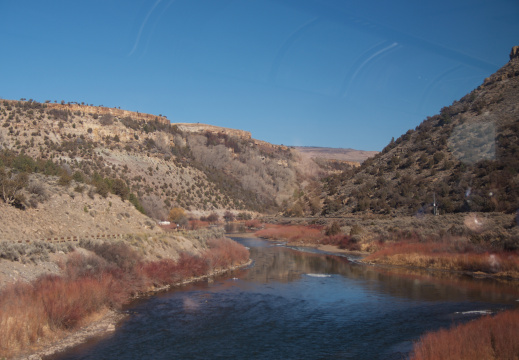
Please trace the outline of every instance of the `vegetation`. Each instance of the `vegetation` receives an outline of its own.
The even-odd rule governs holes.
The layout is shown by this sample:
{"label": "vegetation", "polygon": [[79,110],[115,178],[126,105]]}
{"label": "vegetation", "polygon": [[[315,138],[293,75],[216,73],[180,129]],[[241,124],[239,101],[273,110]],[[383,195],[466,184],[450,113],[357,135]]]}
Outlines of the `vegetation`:
{"label": "vegetation", "polygon": [[442,329],[438,331],[427,334],[421,337],[419,342],[414,346],[411,358],[413,360],[455,360],[488,359],[517,359],[519,352],[519,343],[516,336],[519,332],[519,313],[516,309],[502,312],[494,316],[486,316],[468,323],[457,325],[450,329]]}
{"label": "vegetation", "polygon": [[0,357],[9,357],[61,336],[64,331],[76,329],[94,314],[109,308],[117,309],[132,296],[156,286],[170,285],[246,262],[250,254],[244,247],[229,239],[222,238],[208,240],[209,248],[199,256],[182,253],[177,260],[163,260],[155,262],[144,262],[141,256],[124,242],[106,242],[102,243],[86,242],[81,244],[92,251],[88,254],[77,252],[71,253],[63,264],[63,276],[47,275],[40,278],[33,284],[17,283],[10,285],[0,293]]}
{"label": "vegetation", "polygon": [[[84,190],[82,183],[93,185],[97,194],[104,197],[111,193],[130,200],[139,210],[156,219],[167,219],[170,208],[177,207],[209,211],[219,209],[267,211],[277,210],[291,195],[296,187],[296,169],[292,159],[293,155],[290,149],[265,143],[259,143],[223,132],[184,133],[163,118],[146,116],[137,113],[135,117],[117,117],[117,111],[81,106],[76,103],[46,104],[23,100],[0,102],[0,120],[3,126],[0,130],[0,168],[4,168],[3,181],[18,181],[22,173],[40,173],[50,176],[57,176],[62,187],[72,184],[78,193]],[[21,209],[30,206],[28,198],[23,199],[23,190],[14,189],[19,194],[16,200],[13,194],[6,194],[7,201]],[[127,159],[122,162],[118,160],[120,154]],[[13,158],[19,158],[20,163],[13,164]],[[137,158],[125,156],[131,154]]]}
{"label": "vegetation", "polygon": [[404,215],[437,212],[441,214],[465,212],[496,212],[515,213],[519,207],[519,188],[515,180],[519,172],[519,146],[517,140],[519,133],[518,110],[513,107],[519,95],[519,63],[515,61],[508,64],[472,93],[442,109],[439,114],[426,119],[417,127],[408,131],[396,140],[392,140],[379,154],[367,160],[358,168],[347,169],[324,179],[323,186],[326,193],[322,214],[366,213]]}
{"label": "vegetation", "polygon": [[168,220],[172,223],[184,225],[187,221],[186,215],[184,209],[177,207],[170,209]]}
{"label": "vegetation", "polygon": [[477,246],[469,242],[466,238],[447,235],[439,239],[422,239],[416,234],[402,234],[399,241],[379,244],[379,249],[364,259],[364,261],[395,265],[411,266],[415,267],[444,269],[453,271],[480,272],[507,277],[519,278],[519,254],[515,251],[494,251],[485,246]]}
{"label": "vegetation", "polygon": [[353,250],[361,250],[355,239],[348,235],[341,233],[341,229],[337,229],[337,225],[332,225],[333,231],[330,233],[328,228],[324,233],[322,227],[318,226],[284,225],[266,225],[264,229],[260,230],[255,233],[256,236],[269,239],[284,240],[294,244],[303,244],[307,246],[322,245],[333,245],[337,246],[341,249]]}

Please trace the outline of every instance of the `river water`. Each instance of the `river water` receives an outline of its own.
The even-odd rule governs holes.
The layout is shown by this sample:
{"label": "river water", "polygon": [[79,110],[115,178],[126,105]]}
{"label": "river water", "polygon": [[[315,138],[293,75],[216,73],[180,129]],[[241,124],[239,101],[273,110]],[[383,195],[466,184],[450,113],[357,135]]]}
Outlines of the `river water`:
{"label": "river water", "polygon": [[490,280],[477,280],[440,272],[419,274],[360,264],[343,257],[288,248],[258,239],[235,239],[250,248],[253,265],[216,279],[186,286],[164,293],[136,301],[125,309],[130,315],[111,336],[91,341],[53,358],[61,359],[405,359],[412,348],[412,344],[425,332],[476,318],[485,312],[494,312],[517,307],[519,296],[516,288]]}

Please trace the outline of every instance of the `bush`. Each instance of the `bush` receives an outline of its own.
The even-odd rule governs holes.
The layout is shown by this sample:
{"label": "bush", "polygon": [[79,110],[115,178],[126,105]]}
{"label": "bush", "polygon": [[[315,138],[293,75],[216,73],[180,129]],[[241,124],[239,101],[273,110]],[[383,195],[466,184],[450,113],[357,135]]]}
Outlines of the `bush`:
{"label": "bush", "polygon": [[336,222],[334,221],[330,226],[326,228],[325,233],[325,235],[329,236],[333,236],[339,234],[341,231],[340,225]]}
{"label": "bush", "polygon": [[[50,275],[42,276],[32,285],[19,282],[8,286],[0,291],[0,357],[14,357],[19,354],[63,334],[63,330],[77,329],[91,315],[110,307],[120,307],[131,295],[148,290],[150,285],[166,285],[178,283],[189,278],[208,274],[209,270],[243,263],[248,259],[249,253],[243,246],[229,239],[208,239],[209,249],[198,256],[182,253],[177,261],[169,260],[147,263],[143,263],[141,258],[130,246],[123,242],[99,242],[82,240],[79,245],[93,252],[87,255],[77,252],[70,255],[63,266],[63,276]],[[16,260],[24,256],[39,252],[43,254],[54,245],[46,243],[25,245],[2,242],[0,246],[0,257]]]}
{"label": "bush", "polygon": [[113,120],[113,116],[109,114],[104,114],[100,117],[99,121],[101,125],[105,126],[112,125],[114,121]]}
{"label": "bush", "polygon": [[184,209],[183,209],[179,207],[175,207],[170,210],[168,217],[169,221],[172,223],[178,224],[186,218],[185,212]]}
{"label": "bush", "polygon": [[128,245],[123,242],[106,242],[98,243],[98,242],[82,240],[80,246],[92,251],[97,255],[105,260],[109,263],[125,271],[130,271],[140,259],[139,255]]}
{"label": "bush", "polygon": [[411,358],[413,360],[433,360],[440,359],[444,360],[473,359],[516,359],[519,352],[519,342],[517,334],[519,334],[519,313],[516,309],[502,312],[494,316],[485,316],[466,324],[458,325],[448,330],[444,329],[427,334],[421,337],[419,342],[414,346]]}

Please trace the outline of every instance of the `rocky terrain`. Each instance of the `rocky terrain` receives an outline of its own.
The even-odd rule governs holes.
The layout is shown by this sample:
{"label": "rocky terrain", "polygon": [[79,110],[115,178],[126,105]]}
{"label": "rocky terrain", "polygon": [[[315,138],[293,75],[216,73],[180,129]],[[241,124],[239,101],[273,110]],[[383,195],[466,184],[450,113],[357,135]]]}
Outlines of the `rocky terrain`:
{"label": "rocky terrain", "polygon": [[318,147],[302,146],[294,147],[299,153],[304,154],[314,159],[334,160],[346,163],[356,167],[356,166],[360,166],[361,163],[367,159],[374,156],[379,152],[375,151],[367,151],[351,149]]}
{"label": "rocky terrain", "polygon": [[451,105],[443,108],[439,114],[427,118],[418,126],[387,145],[381,153],[364,161],[360,167],[344,171],[326,178],[323,215],[334,216],[356,213],[407,215],[435,212],[439,214],[474,211],[515,213],[519,206],[519,58],[513,50],[509,62],[494,74],[489,77],[476,89]]}
{"label": "rocky terrain", "polygon": [[[306,184],[336,170],[336,166],[320,163],[304,156],[293,149],[253,139],[249,132],[201,124],[172,124],[164,117],[90,105],[46,103],[23,99],[19,101],[5,100],[0,103],[0,149],[3,159],[0,165],[10,171],[13,159],[18,155],[16,173],[25,172],[61,176],[64,171],[78,181],[89,184],[122,180],[147,215],[158,220],[165,219],[171,207],[181,207],[187,210],[215,211],[228,209],[267,212],[285,211],[299,201],[305,212],[312,212],[309,200],[301,201],[293,197],[294,193],[307,193]],[[313,186],[309,191],[318,195]]]}

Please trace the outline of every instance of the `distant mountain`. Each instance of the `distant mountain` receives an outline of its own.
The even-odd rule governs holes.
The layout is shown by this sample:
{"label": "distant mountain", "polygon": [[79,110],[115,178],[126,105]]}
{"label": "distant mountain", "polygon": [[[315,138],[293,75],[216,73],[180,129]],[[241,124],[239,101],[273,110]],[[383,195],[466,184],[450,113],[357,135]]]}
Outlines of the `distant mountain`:
{"label": "distant mountain", "polygon": [[300,146],[294,146],[293,148],[297,150],[300,153],[316,159],[321,159],[334,160],[346,162],[350,163],[353,165],[359,165],[368,158],[373,156],[377,154],[377,151],[372,151],[356,150],[348,148],[332,148],[322,147]]}
{"label": "distant mountain", "polygon": [[429,117],[420,124],[386,146],[382,152],[364,161],[360,167],[330,176],[324,180],[323,215],[341,215],[351,213],[409,214],[433,212],[434,206],[441,213],[472,211],[516,212],[519,207],[519,47],[514,47],[510,56],[510,61],[493,75],[484,80],[482,85],[451,105],[441,109],[440,114]]}

